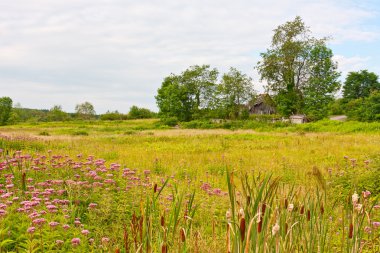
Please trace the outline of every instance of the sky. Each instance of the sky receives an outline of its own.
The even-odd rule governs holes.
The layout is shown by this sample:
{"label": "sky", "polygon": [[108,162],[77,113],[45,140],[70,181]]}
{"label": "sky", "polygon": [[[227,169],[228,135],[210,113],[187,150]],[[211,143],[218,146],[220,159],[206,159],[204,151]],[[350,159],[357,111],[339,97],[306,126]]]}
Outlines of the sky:
{"label": "sky", "polygon": [[277,26],[300,16],[316,38],[331,37],[328,45],[332,50],[343,80],[349,71],[366,69],[380,75],[380,0],[252,0],[159,0],[64,0],[60,1],[44,0],[0,0],[0,97],[9,95],[15,103],[27,108],[48,109],[60,104],[65,112],[74,112],[76,105],[87,101],[93,104],[98,114],[116,110],[126,114],[132,105],[158,111],[154,97],[164,78],[172,73],[178,74],[190,66],[208,64],[224,73],[232,66],[252,77],[257,91],[262,92],[263,86],[254,68],[261,55],[270,45],[273,31]]}

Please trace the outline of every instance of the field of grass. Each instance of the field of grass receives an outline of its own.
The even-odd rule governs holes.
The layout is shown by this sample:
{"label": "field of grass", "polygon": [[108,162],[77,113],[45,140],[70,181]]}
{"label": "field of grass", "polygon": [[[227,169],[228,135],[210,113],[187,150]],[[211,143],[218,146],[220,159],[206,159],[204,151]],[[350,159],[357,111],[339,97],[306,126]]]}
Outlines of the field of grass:
{"label": "field of grass", "polygon": [[[2,150],[0,162],[0,252],[216,252],[325,252],[380,252],[380,207],[377,198],[380,194],[380,123],[336,122],[320,122],[296,126],[233,122],[218,129],[171,129],[159,125],[156,119],[112,122],[68,122],[24,124],[0,128],[0,146]],[[218,128],[205,125],[194,123],[195,128]]]}

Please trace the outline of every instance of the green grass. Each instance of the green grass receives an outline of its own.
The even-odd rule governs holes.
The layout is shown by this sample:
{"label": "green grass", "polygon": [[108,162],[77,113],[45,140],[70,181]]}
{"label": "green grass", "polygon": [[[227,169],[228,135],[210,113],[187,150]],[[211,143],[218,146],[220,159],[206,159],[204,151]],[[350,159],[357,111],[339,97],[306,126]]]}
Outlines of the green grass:
{"label": "green grass", "polygon": [[[101,253],[101,238],[105,236],[111,238],[111,243],[102,246],[126,252],[123,239],[127,230],[130,242],[135,234],[144,233],[144,239],[131,244],[130,252],[136,252],[140,245],[145,251],[150,248],[154,252],[160,252],[162,245],[169,246],[169,251],[208,252],[222,252],[227,250],[226,233],[226,211],[230,210],[236,216],[230,226],[230,249],[234,252],[240,252],[248,246],[248,252],[273,252],[279,247],[281,252],[315,252],[318,246],[326,252],[348,252],[356,247],[351,241],[367,240],[366,252],[379,248],[379,230],[373,230],[372,234],[363,233],[364,227],[368,226],[367,218],[357,215],[347,201],[355,191],[359,193],[367,189],[373,193],[370,200],[364,203],[368,208],[377,201],[380,159],[380,135],[378,123],[340,122],[324,121],[302,125],[275,125],[252,122],[259,127],[238,129],[161,129],[156,119],[113,122],[72,122],[29,124],[1,127],[0,148],[4,149],[2,159],[7,155],[12,158],[17,150],[31,154],[33,158],[44,156],[55,163],[66,156],[83,163],[90,155],[106,160],[104,173],[93,165],[87,165],[104,178],[111,174],[116,183],[105,187],[66,186],[67,195],[63,196],[71,201],[71,224],[77,216],[96,240],[98,246],[91,249]],[[15,245],[32,248],[40,249],[42,237],[54,250],[56,237],[65,238],[64,249],[79,252],[91,251],[87,244],[73,250],[70,241],[75,236],[87,241],[76,228],[66,233],[60,230],[37,232],[33,238],[25,232],[30,224],[30,219],[13,210],[0,222],[9,231],[15,231],[10,238],[13,242],[4,248],[11,249]],[[74,162],[70,165],[60,164],[57,168],[50,163],[46,164],[46,170],[34,171],[28,162],[13,164],[14,184],[17,189],[22,189],[22,172],[37,182],[55,179],[68,179],[94,182],[88,175],[86,165],[75,169]],[[239,235],[241,229],[239,212],[242,207],[246,218],[246,236],[251,221],[263,203],[267,203],[272,209],[264,217],[263,234],[250,234],[250,238]],[[124,167],[135,171],[140,180],[131,189],[124,191],[127,183],[122,175]],[[311,210],[312,222],[307,222],[299,213],[302,204]],[[168,177],[168,183],[159,199],[152,191],[154,183],[161,187]],[[283,207],[284,197],[299,210],[289,214]],[[293,242],[288,239],[283,227],[292,226],[295,222]],[[354,240],[346,240],[352,218],[355,223]],[[4,175],[11,173],[7,167],[0,171],[0,184],[6,185]],[[142,230],[135,225],[135,230],[131,230],[131,223],[139,221],[144,216]],[[98,204],[98,212],[89,212],[87,205],[93,202]],[[271,230],[277,221],[281,231],[273,238]],[[379,221],[379,211],[371,211],[371,220]],[[183,218],[187,209],[192,212],[191,221]],[[112,163],[120,163],[120,169],[115,171],[110,169]],[[275,191],[267,193],[270,182],[275,182]],[[55,218],[61,223],[66,222],[62,213]],[[181,240],[181,229],[185,231],[186,241]],[[320,213],[322,203],[326,215],[321,218]],[[229,123],[239,128],[243,121]],[[144,174],[144,170],[150,170],[149,180]],[[252,198],[251,204],[245,203],[248,195]],[[165,220],[165,226],[161,226],[161,215]],[[234,183],[230,178],[230,172],[234,173]],[[173,194],[173,202],[165,199]],[[212,189],[204,190],[206,182]],[[80,131],[87,134],[72,135]],[[211,193],[221,191],[221,196]],[[252,225],[257,232],[257,223]],[[39,135],[45,131],[50,135]],[[51,158],[59,154],[62,158]],[[23,198],[22,191],[16,193]],[[189,202],[193,201],[191,206],[186,206]]]}

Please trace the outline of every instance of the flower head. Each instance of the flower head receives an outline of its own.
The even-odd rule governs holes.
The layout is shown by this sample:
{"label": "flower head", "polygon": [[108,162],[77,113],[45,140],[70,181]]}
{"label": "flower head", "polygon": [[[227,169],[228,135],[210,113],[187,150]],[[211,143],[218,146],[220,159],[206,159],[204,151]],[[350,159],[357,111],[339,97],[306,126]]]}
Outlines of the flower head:
{"label": "flower head", "polygon": [[280,229],[280,227],[278,223],[276,223],[272,228],[272,235],[278,234],[277,233]]}
{"label": "flower head", "polygon": [[78,246],[80,243],[80,239],[78,238],[74,238],[71,240],[72,246]]}

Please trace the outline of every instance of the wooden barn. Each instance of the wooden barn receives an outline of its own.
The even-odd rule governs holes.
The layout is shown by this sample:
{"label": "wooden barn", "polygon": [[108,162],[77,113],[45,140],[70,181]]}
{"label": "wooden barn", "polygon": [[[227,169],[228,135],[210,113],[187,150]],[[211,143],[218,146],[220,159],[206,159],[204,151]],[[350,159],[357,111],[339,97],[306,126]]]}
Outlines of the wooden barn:
{"label": "wooden barn", "polygon": [[271,97],[267,94],[260,94],[256,100],[254,101],[253,105],[250,106],[249,110],[250,114],[272,114],[276,113],[274,102]]}

